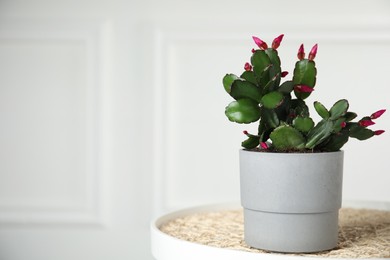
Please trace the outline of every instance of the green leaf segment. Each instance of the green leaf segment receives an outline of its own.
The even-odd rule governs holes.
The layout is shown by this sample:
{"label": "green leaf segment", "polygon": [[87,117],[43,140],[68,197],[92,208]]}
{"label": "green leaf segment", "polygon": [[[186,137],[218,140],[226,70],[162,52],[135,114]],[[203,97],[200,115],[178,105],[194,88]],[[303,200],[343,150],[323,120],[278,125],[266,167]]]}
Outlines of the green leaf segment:
{"label": "green leaf segment", "polygon": [[225,90],[234,100],[225,109],[225,114],[230,121],[242,124],[258,122],[258,134],[250,134],[245,131],[247,139],[242,142],[242,146],[247,149],[269,149],[273,151],[300,151],[304,150],[323,151],[339,151],[350,137],[360,140],[364,140],[383,133],[383,130],[372,131],[366,127],[375,123],[371,119],[376,119],[384,113],[383,109],[374,113],[369,117],[364,117],[356,122],[351,121],[357,117],[356,113],[348,111],[349,107],[348,101],[344,99],[338,100],[329,110],[319,101],[314,101],[314,108],[322,120],[315,124],[310,116],[309,109],[305,102],[306,98],[310,96],[316,84],[317,69],[314,61],[317,51],[317,45],[314,45],[306,60],[302,44],[297,54],[298,60],[295,64],[292,80],[287,80],[281,83],[282,75],[286,76],[287,72],[282,72],[280,60],[277,49],[284,35],[282,35],[273,40],[279,44],[272,44],[272,48],[268,48],[267,44],[256,37],[255,42],[260,48],[252,51],[251,62],[246,64],[244,72],[239,76],[232,74],[226,74],[223,78],[223,85]]}

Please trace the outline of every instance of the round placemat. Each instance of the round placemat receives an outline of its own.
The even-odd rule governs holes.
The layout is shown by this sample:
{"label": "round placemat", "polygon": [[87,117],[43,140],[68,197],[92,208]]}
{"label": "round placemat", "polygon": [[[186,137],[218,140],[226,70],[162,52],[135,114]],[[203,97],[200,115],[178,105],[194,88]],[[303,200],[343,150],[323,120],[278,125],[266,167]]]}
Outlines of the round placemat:
{"label": "round placemat", "polygon": [[[360,209],[344,208],[340,210],[339,221],[339,242],[337,247],[332,250],[317,253],[303,254],[312,256],[336,258],[390,258],[390,211],[386,211],[367,209]],[[225,210],[221,211],[209,212],[191,214],[186,216],[177,218],[169,221],[160,226],[161,231],[171,236],[187,241],[220,248],[225,248],[245,251],[257,253],[271,253],[266,251],[253,248],[246,245],[243,239],[244,235],[243,216],[242,210]]]}

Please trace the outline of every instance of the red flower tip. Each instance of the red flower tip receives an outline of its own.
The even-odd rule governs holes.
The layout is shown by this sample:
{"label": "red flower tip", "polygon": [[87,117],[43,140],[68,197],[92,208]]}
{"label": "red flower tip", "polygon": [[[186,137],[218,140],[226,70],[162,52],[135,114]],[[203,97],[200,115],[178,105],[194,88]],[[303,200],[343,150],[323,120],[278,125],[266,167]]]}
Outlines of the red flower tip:
{"label": "red flower tip", "polygon": [[277,38],[275,38],[272,43],[272,48],[275,50],[279,47],[282,40],[284,36],[284,34],[279,35]]}
{"label": "red flower tip", "polygon": [[253,47],[251,51],[253,53],[255,53],[256,51]]}
{"label": "red flower tip", "polygon": [[281,76],[282,78],[287,76],[288,75],[288,71],[283,71],[282,73],[281,71]]}
{"label": "red flower tip", "polygon": [[373,113],[370,117],[372,119],[376,119],[380,117],[386,110],[387,109],[382,109],[380,110],[379,110]]}
{"label": "red flower tip", "polygon": [[306,85],[296,85],[295,87],[294,85],[294,90],[298,92],[310,93],[314,91],[314,88],[311,87]]}
{"label": "red flower tip", "polygon": [[345,128],[347,124],[346,122],[342,122],[341,125],[342,128]]}
{"label": "red flower tip", "polygon": [[253,39],[256,44],[260,49],[264,50],[268,48],[268,45],[263,41],[257,37],[253,36],[252,37]]}
{"label": "red flower tip", "polygon": [[374,122],[370,119],[366,119],[368,120],[361,120],[359,121],[359,125],[363,127],[367,127],[375,124],[375,122]]}
{"label": "red flower tip", "polygon": [[308,59],[312,61],[316,57],[318,46],[318,44],[315,44],[312,48],[309,54]]}
{"label": "red flower tip", "polygon": [[297,56],[299,60],[303,60],[305,57],[304,49],[304,45],[302,43],[300,47],[301,48],[299,48]]}
{"label": "red flower tip", "polygon": [[252,69],[252,67],[247,61],[244,66],[245,71],[251,71]]}
{"label": "red flower tip", "polygon": [[380,135],[384,133],[386,131],[384,130],[376,130],[375,132],[374,130],[374,135]]}
{"label": "red flower tip", "polygon": [[246,129],[245,131],[244,129],[243,134],[248,135],[248,131]]}
{"label": "red flower tip", "polygon": [[269,148],[266,142],[261,142],[260,144],[261,148],[266,149],[268,149]]}

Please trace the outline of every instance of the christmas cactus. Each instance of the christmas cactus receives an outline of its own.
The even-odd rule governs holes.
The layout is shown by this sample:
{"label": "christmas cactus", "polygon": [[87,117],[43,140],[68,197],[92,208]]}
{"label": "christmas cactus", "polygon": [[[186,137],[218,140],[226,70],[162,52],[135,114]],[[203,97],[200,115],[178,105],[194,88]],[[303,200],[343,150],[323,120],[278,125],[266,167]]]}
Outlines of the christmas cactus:
{"label": "christmas cactus", "polygon": [[358,117],[356,113],[348,111],[349,105],[347,99],[341,99],[328,109],[318,101],[314,102],[314,108],[322,119],[316,124],[310,116],[305,100],[313,92],[316,82],[317,69],[314,61],[317,51],[317,44],[313,46],[307,58],[305,56],[303,43],[298,49],[298,60],[295,65],[292,80],[288,80],[281,83],[281,79],[289,73],[281,70],[281,63],[277,50],[283,38],[283,34],[273,40],[271,48],[263,41],[256,37],[252,38],[259,49],[252,49],[251,60],[244,65],[244,71],[239,77],[233,74],[227,74],[223,79],[223,85],[227,93],[235,100],[226,107],[225,114],[230,121],[242,124],[248,124],[258,121],[258,133],[243,132],[248,138],[241,143],[244,148],[286,152],[287,151],[339,151],[350,137],[360,140],[365,140],[373,136],[382,134],[384,130],[371,130],[367,128],[374,124],[374,120],[380,117],[386,111],[382,109],[357,121],[352,121]]}

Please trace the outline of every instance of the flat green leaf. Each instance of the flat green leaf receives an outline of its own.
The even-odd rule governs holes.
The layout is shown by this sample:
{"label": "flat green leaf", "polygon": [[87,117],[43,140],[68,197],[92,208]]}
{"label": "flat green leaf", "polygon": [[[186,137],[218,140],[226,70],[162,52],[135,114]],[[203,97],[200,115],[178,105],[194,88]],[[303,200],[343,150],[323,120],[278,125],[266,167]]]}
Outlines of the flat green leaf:
{"label": "flat green leaf", "polygon": [[306,148],[311,149],[318,145],[331,135],[333,128],[334,125],[332,121],[326,120],[321,120],[315,127],[311,129],[307,136],[307,139]]}
{"label": "flat green leaf", "polygon": [[223,85],[227,93],[230,93],[231,91],[231,87],[234,81],[238,79],[238,78],[236,75],[232,74],[226,74],[223,79]]}
{"label": "flat green leaf", "polygon": [[341,117],[339,118],[334,121],[334,125],[333,132],[336,133],[340,132],[343,128],[342,124],[346,122],[345,118],[343,117]]}
{"label": "flat green leaf", "polygon": [[249,98],[259,103],[261,99],[261,92],[259,88],[253,84],[247,81],[237,80],[235,80],[232,85],[230,94],[234,99],[239,100],[237,99]]}
{"label": "flat green leaf", "polygon": [[293,79],[294,85],[306,85],[312,87],[314,87],[316,82],[316,77],[317,71],[314,62],[306,59],[304,59],[296,62],[293,74]]}
{"label": "flat green leaf", "polygon": [[[280,81],[280,74],[278,74],[278,75],[270,79],[265,85],[262,90],[262,92],[263,94],[268,93],[277,89]],[[283,92],[278,91],[281,93]]]}
{"label": "flat green leaf", "polygon": [[258,103],[250,99],[239,99],[241,100],[234,101],[229,104],[225,109],[225,113],[229,120],[234,122],[247,124],[259,120],[261,114],[261,110],[259,106],[258,107]]}
{"label": "flat green leaf", "polygon": [[261,75],[261,72],[265,70],[271,63],[271,61],[268,55],[262,50],[258,50],[254,52],[251,58],[251,63],[253,66],[254,70],[257,75]]}
{"label": "flat green leaf", "polygon": [[274,128],[278,126],[280,122],[276,112],[272,109],[270,109],[262,108],[262,120],[264,120],[264,125],[265,123],[266,128]]}
{"label": "flat green leaf", "polygon": [[274,67],[279,69],[277,69],[278,71],[276,72],[280,72],[281,68],[280,70],[281,62],[277,51],[271,48],[269,48],[265,50],[265,52],[268,56],[269,57],[271,62],[274,66]]}
{"label": "flat green leaf", "polygon": [[356,123],[354,123],[350,128],[350,136],[359,140],[365,140],[370,138],[374,135],[374,131],[371,130],[367,128],[363,127]]}
{"label": "flat green leaf", "polygon": [[328,119],[330,116],[329,112],[323,104],[317,101],[315,101],[314,104],[315,109],[320,116],[324,119]]}
{"label": "flat green leaf", "polygon": [[348,122],[349,122],[356,118],[357,116],[357,114],[353,112],[348,112],[343,116],[345,117],[345,121]]}
{"label": "flat green leaf", "polygon": [[270,78],[274,78],[277,74],[280,77],[276,77],[274,81],[274,85],[275,87],[279,86],[281,78],[280,76],[281,70],[281,63],[277,50],[271,49],[273,48],[269,48],[265,50],[265,51],[268,56],[269,57],[272,64],[273,65],[270,70]]}
{"label": "flat green leaf", "polygon": [[303,149],[305,146],[305,139],[301,133],[296,129],[288,125],[283,125],[278,127],[270,134],[270,138],[275,149],[280,150],[299,149]]}
{"label": "flat green leaf", "polygon": [[283,97],[284,97],[282,93],[275,91],[274,91],[265,95],[261,98],[261,102],[265,108],[271,109],[275,108],[280,105],[281,101],[282,103]]}
{"label": "flat green leaf", "polygon": [[292,91],[294,87],[294,85],[292,81],[284,81],[286,82],[282,83],[278,89],[279,92],[287,94],[292,92]]}
{"label": "flat green leaf", "polygon": [[253,71],[245,71],[241,74],[240,78],[245,79],[245,80],[250,82],[254,84],[255,85],[257,85],[257,82]]}
{"label": "flat green leaf", "polygon": [[260,141],[260,137],[256,136],[249,136],[248,139],[245,140],[241,143],[242,147],[246,148],[247,149],[251,149],[255,148],[259,145]]}
{"label": "flat green leaf", "polygon": [[253,67],[253,71],[257,80],[257,82],[262,86],[260,87],[264,87],[267,82],[268,82],[270,78],[268,70],[272,64],[270,59],[266,53],[262,50],[258,50],[253,53],[253,54],[251,58],[251,63]]}
{"label": "flat green leaf", "polygon": [[304,133],[306,133],[310,131],[314,126],[314,121],[309,117],[304,117],[298,116],[293,120],[293,124],[294,128],[295,128]]}
{"label": "flat green leaf", "polygon": [[343,99],[337,101],[332,107],[329,112],[330,114],[330,118],[331,120],[335,120],[344,115],[345,115],[348,109],[349,105],[347,100]]}
{"label": "flat green leaf", "polygon": [[[315,86],[316,80],[316,76],[317,72],[314,61],[311,61],[307,59],[305,59],[297,62],[296,61],[295,68],[293,74],[293,81],[294,85],[306,85],[313,88]],[[304,99],[308,97],[312,93],[308,92],[302,92],[294,91],[295,94],[297,98]]]}
{"label": "flat green leaf", "polygon": [[349,134],[348,130],[343,130],[336,134],[332,134],[329,139],[329,141],[324,145],[326,146],[321,147],[321,150],[328,151],[337,151],[341,149],[348,140],[349,138]]}

